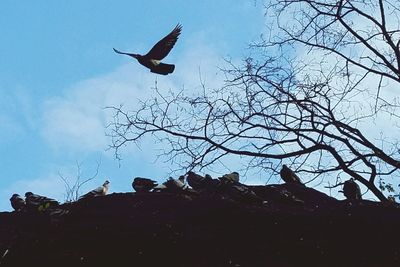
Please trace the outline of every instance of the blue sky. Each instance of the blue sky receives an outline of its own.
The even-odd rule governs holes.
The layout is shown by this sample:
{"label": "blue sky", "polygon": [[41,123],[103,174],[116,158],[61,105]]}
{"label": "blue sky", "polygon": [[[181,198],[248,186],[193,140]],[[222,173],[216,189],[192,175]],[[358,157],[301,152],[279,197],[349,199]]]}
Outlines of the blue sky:
{"label": "blue sky", "polygon": [[[83,176],[89,176],[94,172],[97,162],[101,161],[98,178],[82,190],[99,185],[108,177],[111,181],[112,192],[130,191],[132,178],[136,176],[152,177],[163,181],[171,167],[161,161],[154,163],[157,145],[146,139],[139,148],[133,145],[124,149],[123,159],[120,163],[114,159],[113,152],[105,150],[111,141],[105,136],[104,126],[109,119],[103,108],[109,105],[123,104],[134,107],[138,98],[145,99],[151,94],[150,88],[157,79],[159,85],[169,89],[180,88],[191,90],[199,85],[199,69],[208,86],[217,86],[224,80],[217,68],[224,58],[240,59],[248,54],[248,43],[257,39],[263,30],[264,19],[262,7],[253,0],[153,1],[104,0],[90,1],[71,0],[45,1],[19,1],[3,0],[0,4],[0,22],[2,37],[0,44],[0,165],[0,210],[9,210],[9,198],[13,192],[21,194],[28,190],[48,195],[62,201],[64,189],[58,173],[71,178],[75,175],[77,162],[81,163]],[[176,64],[176,72],[166,77],[157,76],[128,58],[114,53],[111,48],[140,53],[146,53],[156,41],[168,33],[179,21],[183,26],[183,32],[178,42],[164,62]]]}

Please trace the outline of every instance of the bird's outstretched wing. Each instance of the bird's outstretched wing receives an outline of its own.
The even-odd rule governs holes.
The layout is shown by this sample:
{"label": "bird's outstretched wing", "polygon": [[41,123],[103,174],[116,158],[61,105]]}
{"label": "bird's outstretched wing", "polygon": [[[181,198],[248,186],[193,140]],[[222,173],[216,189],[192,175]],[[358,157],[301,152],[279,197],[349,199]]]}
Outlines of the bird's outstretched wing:
{"label": "bird's outstretched wing", "polygon": [[182,29],[182,25],[178,24],[177,25],[171,32],[152,47],[152,49],[144,56],[157,60],[161,60],[168,55],[168,54],[171,50],[175,44],[180,34]]}
{"label": "bird's outstretched wing", "polygon": [[116,53],[130,56],[134,56],[134,54],[130,53],[122,52],[114,48],[113,49],[115,53],[116,51]]}

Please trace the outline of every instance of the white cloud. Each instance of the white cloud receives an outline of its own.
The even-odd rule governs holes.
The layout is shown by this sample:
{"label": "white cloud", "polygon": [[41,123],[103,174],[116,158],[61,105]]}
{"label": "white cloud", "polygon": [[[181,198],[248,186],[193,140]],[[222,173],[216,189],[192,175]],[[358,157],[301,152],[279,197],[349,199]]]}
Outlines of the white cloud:
{"label": "white cloud", "polygon": [[31,130],[35,128],[35,123],[37,119],[36,113],[32,107],[32,99],[27,90],[22,90],[22,88],[13,88],[13,90],[0,90],[0,123],[2,130],[0,133],[0,142],[11,142],[16,139],[17,136],[20,136]]}
{"label": "white cloud", "polygon": [[[127,110],[134,110],[138,104],[138,99],[144,100],[151,96],[156,82],[160,91],[184,89],[190,91],[199,87],[200,83],[199,71],[207,86],[215,87],[222,84],[222,78],[217,75],[218,71],[217,67],[220,60],[216,52],[212,47],[188,40],[188,49],[181,55],[176,63],[176,71],[171,75],[166,76],[154,75],[135,61],[129,63],[118,68],[113,72],[80,82],[65,90],[65,95],[48,98],[43,107],[43,123],[42,136],[55,148],[67,148],[71,150],[92,151],[105,151],[110,141],[105,135],[105,125],[111,121],[110,109],[105,111],[104,107],[124,105]],[[193,42],[197,45],[192,46]]]}
{"label": "white cloud", "polygon": [[105,135],[106,111],[103,109],[107,106],[135,103],[140,95],[143,88],[132,77],[132,73],[136,69],[132,69],[130,65],[126,65],[119,68],[112,73],[95,78],[86,80],[79,83],[68,88],[64,96],[51,98],[46,101],[43,110],[43,118],[44,126],[42,133],[46,140],[52,145],[57,148],[62,147],[68,147],[73,150],[78,150],[101,151],[105,149],[108,141]]}
{"label": "white cloud", "polygon": [[22,126],[18,123],[8,114],[0,114],[0,124],[2,129],[0,133],[0,143],[7,142],[14,138],[23,132]]}

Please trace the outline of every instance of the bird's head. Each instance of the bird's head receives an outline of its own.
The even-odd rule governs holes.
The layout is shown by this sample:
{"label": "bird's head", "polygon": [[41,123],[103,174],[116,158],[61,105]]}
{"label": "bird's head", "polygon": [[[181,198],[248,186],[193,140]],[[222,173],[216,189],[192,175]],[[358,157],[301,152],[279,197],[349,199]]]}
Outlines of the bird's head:
{"label": "bird's head", "polygon": [[178,180],[182,182],[183,184],[185,181],[185,177],[186,176],[183,175],[179,176]]}
{"label": "bird's head", "polygon": [[206,180],[212,180],[212,176],[208,174],[206,174],[205,177]]}
{"label": "bird's head", "polygon": [[33,195],[33,193],[31,192],[26,192],[25,195],[25,197],[28,197]]}
{"label": "bird's head", "polygon": [[107,179],[103,184],[103,186],[106,186],[110,184],[110,183]]}
{"label": "bird's head", "polygon": [[13,194],[11,198],[9,199],[11,200],[21,198],[19,194]]}

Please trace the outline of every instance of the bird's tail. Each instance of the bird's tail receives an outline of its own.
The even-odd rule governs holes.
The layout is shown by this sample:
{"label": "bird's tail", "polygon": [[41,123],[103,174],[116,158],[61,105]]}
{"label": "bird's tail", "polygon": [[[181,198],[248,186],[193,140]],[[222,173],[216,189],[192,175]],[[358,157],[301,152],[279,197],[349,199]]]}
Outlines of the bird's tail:
{"label": "bird's tail", "polygon": [[175,68],[175,65],[171,64],[169,64],[161,63],[151,68],[151,72],[159,74],[166,75],[173,72]]}

